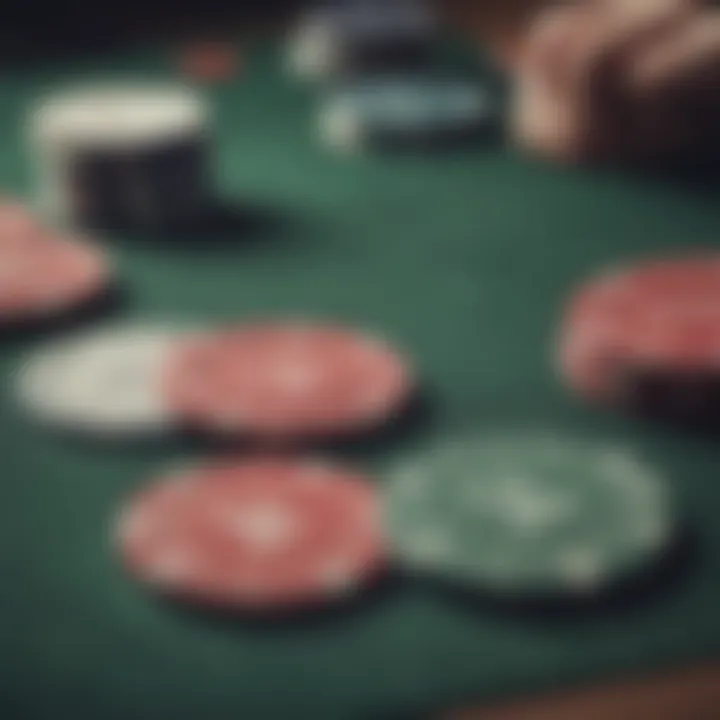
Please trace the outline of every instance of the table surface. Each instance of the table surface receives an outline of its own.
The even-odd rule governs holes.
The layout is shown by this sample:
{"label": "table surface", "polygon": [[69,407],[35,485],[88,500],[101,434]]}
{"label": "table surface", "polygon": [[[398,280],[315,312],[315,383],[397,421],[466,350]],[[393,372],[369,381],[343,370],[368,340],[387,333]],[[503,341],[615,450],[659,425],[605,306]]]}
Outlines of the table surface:
{"label": "table surface", "polygon": [[[385,333],[411,354],[428,389],[427,411],[371,442],[341,449],[349,459],[381,476],[392,458],[451,428],[551,428],[563,434],[608,439],[636,448],[672,478],[683,515],[693,529],[690,553],[645,588],[592,606],[556,610],[504,607],[478,596],[458,598],[441,586],[398,576],[367,598],[339,611],[280,624],[213,618],[159,603],[125,580],[107,538],[119,503],[164,465],[207,454],[204,448],[167,440],[128,447],[56,437],[23,421],[11,401],[11,374],[25,353],[43,342],[43,334],[5,337],[0,345],[0,371],[6,386],[0,399],[0,447],[4,470],[0,484],[0,565],[6,578],[0,620],[0,692],[8,717],[197,718],[371,718],[418,715],[469,702],[556,688],[715,657],[720,646],[720,485],[720,454],[713,439],[686,436],[596,411],[573,401],[558,384],[550,364],[553,330],[566,295],[576,282],[598,268],[647,253],[713,243],[720,227],[716,188],[546,167],[518,156],[500,142],[430,157],[341,157],[323,150],[312,133],[316,94],[286,79],[273,47],[254,48],[239,81],[207,90],[216,110],[217,180],[221,194],[239,210],[234,226],[179,242],[149,237],[107,237],[127,293],[121,317],[226,320],[283,314],[330,317]],[[1,187],[28,194],[32,181],[21,140],[24,109],[39,92],[69,78],[166,74],[162,53],[140,50],[101,59],[18,71],[0,78]]]}

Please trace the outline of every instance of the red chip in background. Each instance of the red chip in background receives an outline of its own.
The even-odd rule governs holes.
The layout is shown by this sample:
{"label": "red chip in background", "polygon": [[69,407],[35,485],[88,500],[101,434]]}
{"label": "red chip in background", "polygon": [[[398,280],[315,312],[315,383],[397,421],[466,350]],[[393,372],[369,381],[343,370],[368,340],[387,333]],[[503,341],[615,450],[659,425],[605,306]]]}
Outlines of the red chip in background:
{"label": "red chip in background", "polygon": [[403,361],[383,342],[342,328],[309,324],[269,323],[212,332],[182,339],[169,353],[164,380],[166,399],[171,412],[190,427],[226,433],[285,439],[339,434],[366,429],[381,423],[400,410],[410,395],[412,384],[409,372]]}
{"label": "red chip in background", "polygon": [[293,461],[286,459],[260,458],[213,464],[175,472],[139,492],[122,511],[115,533],[125,566],[134,577],[165,594],[200,603],[231,608],[267,609],[295,607],[344,597],[377,576],[384,566],[384,549],[377,498],[372,484],[358,474],[316,461]]}
{"label": "red chip in background", "polygon": [[181,73],[191,79],[203,82],[222,82],[235,75],[238,69],[238,55],[236,47],[232,43],[206,41],[193,44],[180,51],[179,62]]}
{"label": "red chip in background", "polygon": [[625,368],[653,369],[674,372],[720,373],[720,254],[675,259],[650,261],[600,278],[583,286],[570,301],[561,329],[559,355],[561,370],[571,385],[583,394],[608,398],[618,372]]}
{"label": "red chip in background", "polygon": [[0,321],[14,321],[51,316],[73,308],[99,295],[108,286],[110,279],[109,264],[104,254],[90,243],[38,234],[32,241],[0,243]]}

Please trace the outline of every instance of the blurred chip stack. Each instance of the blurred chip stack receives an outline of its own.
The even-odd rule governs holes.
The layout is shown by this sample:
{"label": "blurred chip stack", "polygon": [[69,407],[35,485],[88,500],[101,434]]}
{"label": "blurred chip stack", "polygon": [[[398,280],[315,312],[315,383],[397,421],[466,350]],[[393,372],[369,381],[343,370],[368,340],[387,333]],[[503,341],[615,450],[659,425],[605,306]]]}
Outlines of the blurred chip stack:
{"label": "blurred chip stack", "polygon": [[65,91],[44,100],[33,110],[30,120],[30,144],[36,171],[42,210],[53,223],[78,228],[153,230],[179,227],[198,220],[207,209],[209,193],[208,178],[209,113],[203,101],[191,91],[179,86],[135,84],[102,84]]}
{"label": "blurred chip stack", "polygon": [[291,68],[298,76],[319,80],[329,80],[414,70],[430,66],[436,33],[436,27],[433,17],[424,3],[413,0],[399,0],[395,2],[384,2],[355,0],[320,4],[310,11],[298,23],[290,45],[289,62]]}

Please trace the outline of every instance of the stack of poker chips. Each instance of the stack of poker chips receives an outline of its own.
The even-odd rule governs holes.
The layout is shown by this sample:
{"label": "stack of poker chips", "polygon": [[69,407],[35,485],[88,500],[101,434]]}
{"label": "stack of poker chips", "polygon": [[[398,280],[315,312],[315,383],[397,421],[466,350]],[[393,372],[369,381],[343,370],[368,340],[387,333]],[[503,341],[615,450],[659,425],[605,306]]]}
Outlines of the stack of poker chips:
{"label": "stack of poker chips", "polygon": [[430,66],[436,29],[432,15],[425,4],[416,0],[398,0],[394,2],[379,2],[375,0],[346,0],[333,2],[320,3],[301,17],[289,42],[288,63],[290,70],[300,77],[316,81],[329,81],[343,77],[365,76],[403,70],[411,71]]}
{"label": "stack of poker chips", "polygon": [[426,149],[450,145],[464,145],[469,140],[489,136],[496,123],[496,104],[487,83],[440,72],[437,58],[440,39],[437,22],[425,3],[417,1],[380,2],[356,0],[327,4],[316,9],[301,20],[291,41],[288,63],[296,75],[322,83],[324,92],[318,115],[318,132],[323,143],[339,151],[361,151],[375,149]]}
{"label": "stack of poker chips", "polygon": [[614,406],[647,416],[692,425],[717,425],[720,402],[720,256],[713,251],[681,257],[657,258],[609,270],[582,284],[569,300],[561,325],[558,346],[558,367],[567,385],[584,398],[606,406]]}
{"label": "stack of poker chips", "polygon": [[29,140],[36,172],[41,210],[54,224],[68,227],[152,231],[182,228],[200,221],[207,212],[210,201],[209,172],[209,114],[207,106],[194,92],[182,86],[169,84],[105,83],[61,91],[41,101],[30,113]]}

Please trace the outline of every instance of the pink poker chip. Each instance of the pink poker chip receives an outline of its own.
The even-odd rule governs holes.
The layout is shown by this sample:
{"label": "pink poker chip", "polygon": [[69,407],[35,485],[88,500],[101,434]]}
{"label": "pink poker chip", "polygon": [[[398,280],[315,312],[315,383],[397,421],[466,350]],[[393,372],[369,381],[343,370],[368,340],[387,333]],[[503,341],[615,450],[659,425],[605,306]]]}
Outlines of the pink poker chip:
{"label": "pink poker chip", "polygon": [[606,275],[583,286],[570,301],[561,328],[559,348],[559,362],[562,373],[571,386],[586,395],[602,398],[612,395],[614,381],[623,368],[642,368],[681,373],[720,373],[720,254],[677,259],[656,260]]}
{"label": "pink poker chip", "polygon": [[116,529],[117,543],[125,566],[134,578],[164,594],[205,605],[241,609],[278,609],[325,602],[347,596],[378,576],[385,563],[378,503],[373,485],[357,473],[315,461],[297,461],[264,457],[219,463],[173,473],[141,491],[125,506]]}
{"label": "pink poker chip", "polygon": [[103,252],[90,243],[51,236],[46,233],[24,241],[15,239],[3,242],[0,229],[0,321],[12,321],[51,316],[71,309],[99,295],[110,283],[109,263]]}
{"label": "pink poker chip", "polygon": [[400,410],[408,398],[412,385],[409,370],[397,354],[381,341],[342,328],[305,324],[269,323],[218,331],[189,337],[181,341],[170,351],[165,374],[165,393],[169,409],[188,425],[205,430],[272,438],[286,438],[343,434],[376,426]]}

